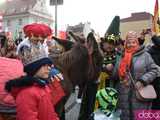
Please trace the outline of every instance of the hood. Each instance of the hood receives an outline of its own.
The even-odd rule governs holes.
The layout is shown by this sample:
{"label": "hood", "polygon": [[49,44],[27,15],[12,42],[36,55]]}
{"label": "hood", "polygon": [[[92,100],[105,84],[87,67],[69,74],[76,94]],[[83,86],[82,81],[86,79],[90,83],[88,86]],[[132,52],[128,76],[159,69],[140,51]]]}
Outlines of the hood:
{"label": "hood", "polygon": [[24,76],[22,77],[8,81],[7,83],[6,81],[5,90],[11,93],[12,95],[12,96],[16,97],[19,92],[23,89],[30,86],[37,85],[41,87],[43,87],[50,82],[47,81],[49,80],[45,80],[43,79],[30,76]]}

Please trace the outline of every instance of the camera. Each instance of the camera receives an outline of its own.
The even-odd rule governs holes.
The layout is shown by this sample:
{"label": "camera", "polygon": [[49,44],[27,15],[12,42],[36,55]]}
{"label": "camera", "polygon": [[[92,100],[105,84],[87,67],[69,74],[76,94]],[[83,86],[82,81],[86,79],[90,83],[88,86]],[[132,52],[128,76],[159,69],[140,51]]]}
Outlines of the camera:
{"label": "camera", "polygon": [[145,29],[143,29],[142,34],[145,34],[143,35],[148,34],[151,32],[151,29],[149,28]]}

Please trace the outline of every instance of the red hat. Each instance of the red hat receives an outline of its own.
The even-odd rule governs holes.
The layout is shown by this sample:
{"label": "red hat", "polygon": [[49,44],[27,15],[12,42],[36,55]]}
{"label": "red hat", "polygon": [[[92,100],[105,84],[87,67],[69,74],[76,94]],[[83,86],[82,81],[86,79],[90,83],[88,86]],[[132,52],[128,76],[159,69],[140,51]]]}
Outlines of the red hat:
{"label": "red hat", "polygon": [[24,29],[24,34],[25,32],[26,36],[31,37],[31,36],[40,37],[46,38],[48,36],[52,34],[52,30],[51,29],[48,25],[37,23],[34,23],[24,26],[23,31]]}

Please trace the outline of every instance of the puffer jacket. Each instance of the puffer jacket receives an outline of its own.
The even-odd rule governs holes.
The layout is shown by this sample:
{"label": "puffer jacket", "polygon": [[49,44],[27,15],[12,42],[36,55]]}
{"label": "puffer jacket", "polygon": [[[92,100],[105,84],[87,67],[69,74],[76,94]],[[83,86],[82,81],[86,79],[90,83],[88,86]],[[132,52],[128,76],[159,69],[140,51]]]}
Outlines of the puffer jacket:
{"label": "puffer jacket", "polygon": [[6,83],[6,89],[11,92],[16,101],[17,120],[59,120],[58,116],[54,109],[54,104],[57,104],[55,103],[53,104],[54,99],[52,97],[51,90],[46,81],[41,81],[36,79],[38,78],[26,77],[22,77],[24,78],[13,80],[12,80]]}
{"label": "puffer jacket", "polygon": [[[142,46],[137,52],[133,54],[133,57],[131,62],[131,66],[130,70],[133,77],[135,81],[140,81],[145,84],[150,84],[158,75],[159,77],[160,71],[159,73],[159,68],[155,63],[149,53],[147,52],[146,51],[144,46]],[[135,95],[135,89],[131,81],[129,82],[129,86],[125,86],[122,82],[121,84],[120,81],[117,81],[116,84],[116,88],[119,94],[119,99],[118,108],[122,110],[121,119],[124,120],[134,120],[134,111],[138,109],[150,109],[152,104],[150,103],[152,102],[143,102],[138,100]],[[120,62],[120,58],[117,62],[119,63]],[[116,69],[118,70],[119,67],[118,67],[114,69]],[[117,73],[115,76],[119,75],[118,74],[118,72]],[[117,80],[117,77],[116,78]]]}

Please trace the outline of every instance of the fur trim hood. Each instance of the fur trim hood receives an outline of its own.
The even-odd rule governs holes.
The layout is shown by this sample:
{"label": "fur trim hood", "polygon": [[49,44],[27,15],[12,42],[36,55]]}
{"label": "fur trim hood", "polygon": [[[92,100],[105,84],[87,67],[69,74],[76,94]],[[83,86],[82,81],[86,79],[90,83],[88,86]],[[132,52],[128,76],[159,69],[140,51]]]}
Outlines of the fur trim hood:
{"label": "fur trim hood", "polygon": [[8,90],[6,91],[11,92],[13,88],[22,88],[31,86],[35,84],[40,85],[38,86],[43,87],[50,82],[48,82],[48,81],[43,79],[30,76],[23,76],[23,77],[11,80],[7,82],[6,81],[5,90]]}

